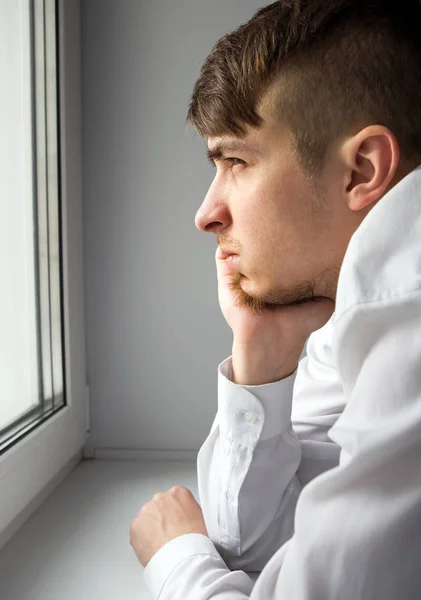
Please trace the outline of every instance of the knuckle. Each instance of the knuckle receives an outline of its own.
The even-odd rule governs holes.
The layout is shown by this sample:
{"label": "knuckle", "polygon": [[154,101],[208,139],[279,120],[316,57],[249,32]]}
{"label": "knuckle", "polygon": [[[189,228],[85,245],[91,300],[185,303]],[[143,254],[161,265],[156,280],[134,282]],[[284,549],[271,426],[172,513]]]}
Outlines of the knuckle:
{"label": "knuckle", "polygon": [[190,491],[186,488],[182,486],[176,485],[171,488],[170,491],[173,495],[186,495],[190,494]]}

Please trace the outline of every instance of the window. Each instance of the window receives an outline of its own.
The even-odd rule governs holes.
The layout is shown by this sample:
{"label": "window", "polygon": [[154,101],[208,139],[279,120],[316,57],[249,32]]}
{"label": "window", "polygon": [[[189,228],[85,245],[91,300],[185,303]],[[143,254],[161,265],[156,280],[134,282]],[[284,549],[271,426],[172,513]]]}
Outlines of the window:
{"label": "window", "polygon": [[[81,9],[79,1],[55,0],[0,0],[0,92],[2,134],[0,140],[0,239],[15,226],[15,235],[9,235],[7,245],[1,240],[0,269],[1,312],[0,321],[0,362],[11,350],[11,341],[5,339],[6,324],[10,336],[21,339],[14,344],[19,350],[14,378],[9,375],[9,380],[17,388],[16,378],[32,377],[36,369],[39,384],[26,384],[30,391],[18,417],[2,428],[2,449],[0,456],[0,550],[47,496],[80,461],[83,449],[89,439],[89,390],[87,385],[84,319],[82,190],[81,81]],[[16,271],[16,286],[20,285],[23,314],[17,312],[18,294],[7,296],[11,278],[10,268]],[[0,370],[0,406],[6,406],[4,372]],[[4,143],[6,124],[16,133]],[[9,90],[6,86],[6,65],[9,79],[16,84]],[[14,254],[19,248],[20,268]],[[10,212],[19,202],[22,210]],[[25,352],[30,361],[25,366],[23,356]],[[16,239],[19,233],[24,237],[19,245]],[[12,122],[12,114],[22,121]],[[25,180],[22,169],[30,172]],[[31,272],[31,246],[34,264]],[[12,405],[17,412],[17,400]],[[33,292],[28,291],[32,280]],[[20,168],[21,178],[15,173]],[[9,222],[5,223],[7,209]]]}
{"label": "window", "polygon": [[0,96],[0,182],[1,189],[0,244],[1,283],[0,306],[0,374],[1,390],[0,413],[0,453],[4,453],[7,449],[65,405],[63,348],[61,246],[59,177],[57,33],[56,0],[0,0],[0,78],[2,89]]}

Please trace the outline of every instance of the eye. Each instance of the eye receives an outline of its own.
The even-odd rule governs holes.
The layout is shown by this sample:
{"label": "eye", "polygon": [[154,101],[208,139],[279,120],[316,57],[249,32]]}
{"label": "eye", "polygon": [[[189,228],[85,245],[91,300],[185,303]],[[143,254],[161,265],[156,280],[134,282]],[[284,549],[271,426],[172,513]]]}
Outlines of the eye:
{"label": "eye", "polygon": [[238,158],[232,157],[228,157],[224,160],[227,161],[233,166],[242,165],[246,165],[246,162],[243,160]]}

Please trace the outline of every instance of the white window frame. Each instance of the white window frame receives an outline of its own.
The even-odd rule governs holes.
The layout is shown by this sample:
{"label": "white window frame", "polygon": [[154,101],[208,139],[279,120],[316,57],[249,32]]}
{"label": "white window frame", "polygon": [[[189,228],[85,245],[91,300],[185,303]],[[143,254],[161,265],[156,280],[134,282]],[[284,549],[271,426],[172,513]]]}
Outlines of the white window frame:
{"label": "white window frame", "polygon": [[81,113],[81,55],[80,0],[58,0],[59,34],[59,91],[61,186],[63,261],[64,334],[65,378],[67,405],[0,456],[0,550],[58,483],[81,461],[83,447],[88,439],[89,425],[89,403],[86,376],[83,269],[82,208]]}

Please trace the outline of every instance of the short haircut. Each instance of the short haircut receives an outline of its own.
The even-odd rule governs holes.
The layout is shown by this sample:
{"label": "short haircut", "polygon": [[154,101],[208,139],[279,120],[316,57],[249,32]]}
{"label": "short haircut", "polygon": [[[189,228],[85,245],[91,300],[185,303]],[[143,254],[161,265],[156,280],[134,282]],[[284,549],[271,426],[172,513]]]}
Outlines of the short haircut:
{"label": "short haircut", "polygon": [[220,39],[205,60],[191,98],[187,119],[202,137],[232,136],[245,137],[246,126],[259,127],[263,121],[258,110],[264,99],[273,94],[273,105],[280,119],[291,131],[298,157],[305,169],[315,175],[322,168],[327,147],[341,136],[351,135],[364,126],[375,124],[387,126],[397,138],[402,156],[410,161],[421,156],[421,3],[417,0],[281,0],[262,8],[246,23]]}

